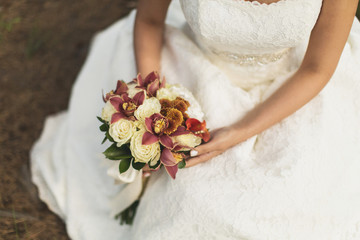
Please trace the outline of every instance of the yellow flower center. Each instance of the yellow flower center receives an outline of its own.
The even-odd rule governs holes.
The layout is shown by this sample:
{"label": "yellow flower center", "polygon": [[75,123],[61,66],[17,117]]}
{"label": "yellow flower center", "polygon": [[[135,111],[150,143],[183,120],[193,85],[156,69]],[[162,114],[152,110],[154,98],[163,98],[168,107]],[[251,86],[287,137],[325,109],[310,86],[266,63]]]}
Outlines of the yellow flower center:
{"label": "yellow flower center", "polygon": [[136,110],[136,104],[135,104],[131,102],[124,102],[122,106],[125,111],[131,111]]}
{"label": "yellow flower center", "polygon": [[180,153],[176,153],[172,152],[174,159],[175,157],[176,163],[178,163],[183,160],[183,158],[181,154]]}
{"label": "yellow flower center", "polygon": [[158,119],[160,120],[156,120],[154,126],[154,132],[157,134],[161,133],[164,129],[166,126],[166,124],[165,119]]}

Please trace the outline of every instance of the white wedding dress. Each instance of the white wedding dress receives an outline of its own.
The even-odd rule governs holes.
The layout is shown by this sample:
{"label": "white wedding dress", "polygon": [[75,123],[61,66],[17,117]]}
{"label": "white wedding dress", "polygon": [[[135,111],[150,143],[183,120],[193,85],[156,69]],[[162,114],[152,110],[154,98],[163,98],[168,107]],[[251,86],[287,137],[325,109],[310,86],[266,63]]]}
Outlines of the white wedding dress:
{"label": "white wedding dress", "polygon": [[[294,114],[267,130],[230,149],[205,163],[178,171],[176,180],[172,180],[165,171],[158,171],[151,176],[146,190],[141,200],[133,226],[124,226],[109,216],[111,210],[109,202],[124,186],[114,185],[113,179],[106,175],[106,167],[101,164],[100,154],[107,147],[101,144],[102,136],[96,116],[100,115],[102,106],[101,90],[107,91],[114,88],[118,79],[131,80],[137,75],[136,71],[132,43],[132,35],[135,10],[127,16],[96,36],[86,62],[74,86],[68,110],[47,119],[42,135],[31,151],[31,164],[34,183],[38,186],[41,199],[66,222],[67,230],[72,239],[139,239],[143,240],[216,239],[282,240],[287,239],[341,240],[360,239],[360,28],[360,24],[356,17],[336,71],[330,81],[318,96]],[[297,70],[303,58],[311,31],[321,10],[322,0],[282,0],[268,5],[240,0],[182,0],[171,4],[168,15],[160,70],[170,83],[181,83],[192,91],[202,106],[209,128],[213,129],[231,124],[270,95]]]}

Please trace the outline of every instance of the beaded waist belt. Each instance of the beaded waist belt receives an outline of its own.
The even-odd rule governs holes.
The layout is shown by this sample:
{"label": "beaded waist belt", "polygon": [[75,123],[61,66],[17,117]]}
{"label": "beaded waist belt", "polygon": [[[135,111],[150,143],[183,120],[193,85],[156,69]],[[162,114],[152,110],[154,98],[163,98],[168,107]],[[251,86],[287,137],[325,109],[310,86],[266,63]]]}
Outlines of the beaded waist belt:
{"label": "beaded waist belt", "polygon": [[265,54],[239,54],[211,49],[210,52],[217,57],[221,58],[223,60],[227,61],[243,66],[250,66],[265,65],[278,61],[290,52],[290,47],[285,49],[278,52]]}

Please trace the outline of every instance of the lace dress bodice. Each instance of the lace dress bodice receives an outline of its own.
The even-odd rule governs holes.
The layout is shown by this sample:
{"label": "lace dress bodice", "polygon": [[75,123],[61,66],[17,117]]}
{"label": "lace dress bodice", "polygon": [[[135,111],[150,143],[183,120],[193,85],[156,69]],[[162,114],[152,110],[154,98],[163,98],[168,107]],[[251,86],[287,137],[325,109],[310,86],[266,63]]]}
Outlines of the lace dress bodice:
{"label": "lace dress bodice", "polygon": [[322,0],[281,0],[270,4],[260,3],[256,1],[234,0],[179,0],[188,25],[191,30],[190,36],[207,57],[216,65],[224,71],[235,85],[248,90],[259,84],[267,84],[278,76],[297,69],[301,62],[308,44],[311,31],[317,20],[322,4]]}
{"label": "lace dress bodice", "polygon": [[216,53],[230,52],[236,54],[262,54],[278,52],[288,48],[295,47],[301,42],[308,39],[311,31],[318,17],[322,4],[322,0],[281,0],[270,4],[260,3],[256,1],[234,0],[180,0],[181,5],[186,19],[191,28],[195,34],[198,41],[204,47]]}

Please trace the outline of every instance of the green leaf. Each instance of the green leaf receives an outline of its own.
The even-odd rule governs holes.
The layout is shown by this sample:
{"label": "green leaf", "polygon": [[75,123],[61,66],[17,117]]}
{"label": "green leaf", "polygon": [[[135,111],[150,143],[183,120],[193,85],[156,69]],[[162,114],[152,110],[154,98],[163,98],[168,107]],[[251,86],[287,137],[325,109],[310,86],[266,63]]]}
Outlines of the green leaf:
{"label": "green leaf", "polygon": [[101,143],[102,144],[104,144],[106,142],[107,138],[106,135]]}
{"label": "green leaf", "polygon": [[182,161],[178,163],[178,168],[181,169],[185,167],[186,165],[185,159],[182,160]]}
{"label": "green leaf", "polygon": [[112,142],[116,142],[114,140],[110,135],[108,131],[105,133],[105,134],[108,140]]}
{"label": "green leaf", "polygon": [[119,172],[122,173],[126,172],[129,169],[131,161],[131,158],[127,158],[129,159],[123,159],[120,161],[119,168]]}
{"label": "green leaf", "polygon": [[145,163],[137,162],[136,163],[134,159],[133,158],[132,165],[134,169],[138,170],[142,169],[145,165]]}
{"label": "green leaf", "polygon": [[98,115],[97,118],[100,122],[105,123],[107,122],[100,117]]}
{"label": "green leaf", "polygon": [[104,132],[108,131],[109,127],[108,124],[105,123],[103,124],[99,127],[100,131]]}
{"label": "green leaf", "polygon": [[103,152],[103,153],[105,156],[107,158],[111,160],[118,160],[132,158],[132,156],[129,147],[126,145],[125,144],[120,147],[117,147],[115,142],[110,147]]}
{"label": "green leaf", "polygon": [[158,161],[157,162],[155,165],[152,166],[149,162],[149,167],[152,169],[156,169],[160,164],[160,160]]}

